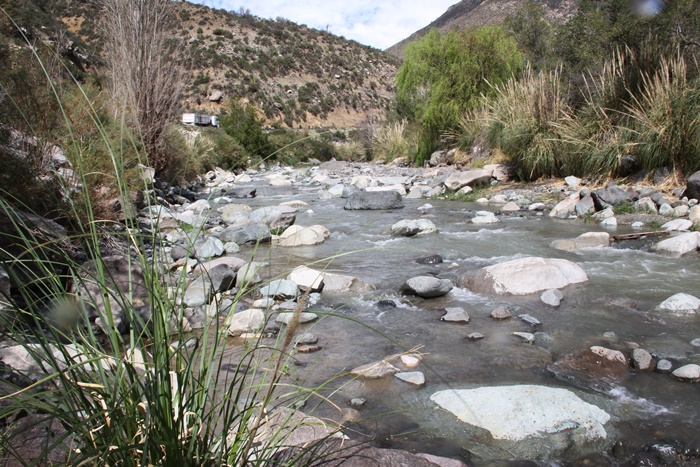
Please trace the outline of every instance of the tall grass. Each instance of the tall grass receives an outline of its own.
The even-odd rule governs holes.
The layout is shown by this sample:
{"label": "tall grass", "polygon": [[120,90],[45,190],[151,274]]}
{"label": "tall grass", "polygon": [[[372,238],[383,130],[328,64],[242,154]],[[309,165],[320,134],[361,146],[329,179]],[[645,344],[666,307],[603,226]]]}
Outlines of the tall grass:
{"label": "tall grass", "polygon": [[381,160],[385,162],[389,162],[400,157],[407,157],[412,158],[416,151],[417,142],[415,137],[410,130],[406,120],[400,120],[380,126],[375,132],[372,139],[372,146],[375,160]]}
{"label": "tall grass", "polygon": [[464,132],[473,134],[479,123],[485,126],[488,141],[492,148],[500,149],[507,161],[517,167],[521,178],[534,179],[559,173],[566,148],[560,137],[559,129],[562,121],[569,117],[570,111],[561,87],[560,68],[550,72],[535,73],[528,67],[520,79],[513,77],[504,84],[493,86],[493,98],[484,99],[484,107],[463,117],[461,125]]}

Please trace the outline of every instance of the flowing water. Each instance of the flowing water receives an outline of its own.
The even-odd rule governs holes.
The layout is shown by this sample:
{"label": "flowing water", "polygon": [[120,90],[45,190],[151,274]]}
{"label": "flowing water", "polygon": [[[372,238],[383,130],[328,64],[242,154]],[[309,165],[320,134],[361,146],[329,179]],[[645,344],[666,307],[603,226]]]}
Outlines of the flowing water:
{"label": "flowing water", "polygon": [[[633,372],[621,385],[606,393],[587,391],[554,379],[545,366],[559,355],[583,350],[593,345],[627,349],[632,341],[655,355],[674,361],[674,368],[683,363],[700,363],[700,350],[689,343],[700,336],[700,317],[656,313],[653,308],[674,293],[682,292],[699,295],[700,269],[697,252],[675,259],[651,253],[634,241],[608,248],[563,252],[548,246],[558,238],[573,238],[584,232],[602,230],[596,224],[523,214],[501,217],[501,223],[482,227],[469,223],[474,211],[495,208],[475,204],[429,200],[434,207],[423,216],[418,209],[426,200],[405,200],[406,208],[393,211],[343,211],[344,200],[318,200],[315,189],[307,191],[264,187],[250,204],[255,208],[295,199],[310,203],[298,213],[296,224],[306,226],[321,224],[333,233],[324,244],[312,247],[257,249],[255,256],[270,263],[269,273],[276,276],[301,264],[328,271],[352,275],[377,286],[377,291],[363,296],[321,300],[312,310],[334,314],[304,328],[318,336],[324,347],[319,353],[297,355],[299,380],[313,387],[353,368],[418,346],[425,357],[418,369],[425,373],[426,385],[418,388],[391,377],[369,382],[342,376],[329,385],[338,391],[325,393],[336,406],[322,403],[313,414],[338,420],[351,397],[366,397],[368,404],[358,409],[364,420],[346,431],[353,437],[372,436],[378,444],[463,458],[473,465],[491,465],[492,459],[507,459],[513,456],[494,447],[485,438],[430,401],[430,394],[443,389],[518,384],[535,384],[572,389],[579,397],[606,410],[612,417],[606,426],[610,443],[619,439],[631,450],[657,439],[676,439],[687,445],[699,444],[700,408],[697,404],[700,386],[676,381],[666,374]],[[410,277],[429,274],[451,279],[457,284],[465,272],[527,255],[568,259],[580,265],[588,274],[589,282],[563,289],[565,298],[559,308],[547,307],[536,296],[506,297],[479,295],[458,287],[444,297],[428,300],[400,297],[399,286]],[[552,337],[544,346],[527,345],[510,334],[515,331],[535,332],[531,326],[514,317],[505,321],[493,321],[489,313],[500,305],[514,305],[543,323],[536,329]],[[388,228],[401,219],[429,218],[440,229],[438,234],[406,238],[391,237]],[[461,306],[472,316],[470,324],[441,323],[444,307]],[[435,254],[441,255],[446,262],[436,265],[418,265],[412,259]],[[399,306],[383,307],[376,304],[381,299],[394,299]],[[478,342],[465,339],[473,331],[487,336]],[[597,463],[609,458],[594,455],[589,462]],[[632,230],[621,225],[615,233],[628,233]],[[239,255],[253,254],[253,250],[244,248]]]}

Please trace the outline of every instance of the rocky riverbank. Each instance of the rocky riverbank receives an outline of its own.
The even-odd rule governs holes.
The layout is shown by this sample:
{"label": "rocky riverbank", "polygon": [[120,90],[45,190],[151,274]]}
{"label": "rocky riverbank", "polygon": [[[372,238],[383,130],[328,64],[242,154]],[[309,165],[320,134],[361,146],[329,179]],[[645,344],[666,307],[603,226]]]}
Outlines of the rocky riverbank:
{"label": "rocky riverbank", "polygon": [[[392,407],[380,399],[381,388],[394,395],[399,383],[404,398],[434,411],[431,418],[463,427],[479,445],[472,450],[479,459],[501,458],[506,451],[519,458],[576,460],[607,455],[625,430],[617,423],[626,416],[604,399],[647,374],[676,391],[692,391],[686,383],[700,381],[696,344],[688,342],[685,354],[642,335],[580,334],[581,343],[567,342],[566,318],[555,313],[571,313],[571,327],[586,329],[591,323],[578,324],[580,309],[594,307],[602,326],[616,328],[610,309],[652,322],[667,320],[700,338],[696,319],[700,303],[693,288],[667,294],[652,305],[636,303],[633,289],[623,299],[606,296],[598,276],[604,262],[591,263],[589,256],[630,245],[659,262],[681,261],[695,275],[700,211],[691,178],[687,186],[665,191],[642,185],[596,187],[576,178],[531,185],[511,183],[505,166],[492,166],[460,172],[451,167],[417,168],[332,162],[305,168],[277,167],[238,174],[218,170],[207,174],[199,187],[176,188],[157,183],[150,194],[158,203],[134,213],[143,229],[158,232],[159,240],[147,254],[170,278],[170,295],[184,308],[183,319],[172,324],[189,332],[204,332],[219,319],[237,343],[275,335],[292,324],[301,326],[295,341],[295,358],[302,367],[321,354],[320,365],[354,376],[339,393],[350,406],[331,418],[343,428],[367,430],[362,421],[370,406]],[[446,376],[462,364],[443,365],[442,342],[429,352],[409,348],[432,340],[426,337],[409,340],[408,351],[381,352],[382,345],[348,354],[349,345],[330,338],[336,323],[326,316],[339,303],[350,303],[360,320],[365,312],[388,333],[420,325],[432,314],[441,324],[440,339],[448,341],[455,332],[472,345],[473,359],[490,363],[493,374],[506,367],[515,375],[472,384]],[[131,292],[143,321],[149,319],[149,295],[139,292],[144,273],[122,255],[113,255],[106,260],[114,289]],[[376,272],[338,260],[323,261],[356,239],[371,238]],[[527,239],[537,243],[514,254],[511,235],[535,225],[555,226],[571,234]],[[105,309],[89,314],[96,332],[110,332],[109,325],[124,333],[132,325],[117,302],[112,304],[110,321],[102,319]],[[459,254],[484,235],[505,243],[477,257]],[[16,371],[33,371],[23,366],[19,347],[3,348],[2,359]],[[476,396],[499,401],[499,407],[512,415],[532,414],[528,420],[496,414],[484,403],[473,404]],[[94,296],[95,307],[105,306],[97,291],[77,288],[83,296]],[[393,324],[400,312],[421,324]],[[546,374],[532,385],[530,379],[522,371]],[[636,446],[641,454],[659,457],[647,446]],[[7,277],[1,284],[8,297],[13,291]],[[384,249],[386,245],[399,245],[412,251]],[[461,199],[474,204],[449,203],[448,199]],[[686,448],[681,445],[672,448],[680,456]],[[438,465],[451,465],[449,461],[427,460]],[[629,452],[619,455],[623,461],[633,458]],[[554,402],[541,405],[542,397]]]}

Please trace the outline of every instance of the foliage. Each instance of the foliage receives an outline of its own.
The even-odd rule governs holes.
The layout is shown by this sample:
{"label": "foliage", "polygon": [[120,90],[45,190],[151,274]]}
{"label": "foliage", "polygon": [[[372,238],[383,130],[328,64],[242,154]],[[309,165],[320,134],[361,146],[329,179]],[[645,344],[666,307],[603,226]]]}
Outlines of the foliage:
{"label": "foliage", "polygon": [[554,44],[554,29],[544,17],[546,10],[544,6],[531,0],[526,0],[514,14],[508,16],[504,22],[504,28],[514,37],[525,56],[534,70],[547,70],[553,68],[554,62],[552,51]]}
{"label": "foliage", "polygon": [[443,36],[435,29],[420,40],[410,44],[406,50],[405,60],[397,76],[397,103],[399,115],[422,124],[417,156],[417,163],[422,163],[436,148],[441,133],[456,126],[461,115],[475,106],[482,94],[488,94],[494,85],[498,85],[520,70],[523,60],[522,54],[518,51],[516,42],[499,27],[487,26],[467,31],[453,31]]}
{"label": "foliage", "polygon": [[255,108],[250,105],[232,101],[227,114],[221,117],[220,122],[220,127],[244,149],[248,157],[256,159],[264,158],[270,155],[274,152],[274,148],[270,143],[267,136],[262,129],[262,121],[259,117]]}
{"label": "foliage", "polygon": [[413,158],[416,145],[415,136],[415,132],[411,132],[407,120],[402,120],[391,123],[387,123],[376,130],[373,136],[373,143],[372,143],[374,159],[389,162],[399,157],[408,157]]}

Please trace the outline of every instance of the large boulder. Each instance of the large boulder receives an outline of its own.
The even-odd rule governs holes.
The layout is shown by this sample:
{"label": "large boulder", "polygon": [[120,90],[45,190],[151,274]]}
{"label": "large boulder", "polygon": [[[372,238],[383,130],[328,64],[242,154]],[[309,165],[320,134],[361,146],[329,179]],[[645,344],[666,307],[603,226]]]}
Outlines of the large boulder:
{"label": "large boulder", "polygon": [[430,276],[420,276],[409,279],[401,287],[401,292],[406,295],[414,295],[423,298],[433,298],[443,296],[450,292],[454,286],[449,279],[440,279]]}
{"label": "large boulder", "polygon": [[300,290],[305,291],[320,292],[324,285],[324,279],[325,273],[321,271],[316,270],[303,266],[301,266],[296,268],[289,274],[287,278],[297,284]]}
{"label": "large boulder", "polygon": [[456,191],[466,186],[474,187],[475,186],[488,183],[492,180],[493,170],[481,169],[472,170],[461,172],[456,172],[452,174],[446,179],[445,184],[449,189]]}
{"label": "large boulder", "polygon": [[699,243],[699,234],[696,232],[690,232],[678,235],[661,241],[651,247],[651,251],[677,257],[679,257],[690,252],[697,250]]}
{"label": "large boulder", "polygon": [[425,235],[437,232],[437,229],[433,222],[427,219],[419,219],[417,220],[403,220],[393,225],[390,230],[392,235],[403,236],[408,237],[418,235]]}
{"label": "large boulder", "polygon": [[238,204],[227,204],[216,209],[221,215],[223,221],[227,224],[231,224],[241,219],[247,219],[252,210],[248,205]]}
{"label": "large boulder", "polygon": [[294,224],[296,217],[296,209],[291,207],[283,206],[272,206],[257,209],[249,214],[251,221],[266,225],[273,229],[282,228],[286,228]]}
{"label": "large boulder", "polygon": [[496,444],[501,447],[512,456],[531,458],[551,458],[568,451],[580,453],[597,451],[605,446],[607,436],[605,425],[611,418],[603,409],[582,400],[573,392],[565,389],[531,385],[514,385],[440,391],[433,394],[431,400],[466,424],[488,431]]}
{"label": "large boulder", "polygon": [[700,200],[700,170],[691,175],[688,179],[685,191],[684,191],[683,195],[689,199],[696,199]]}
{"label": "large boulder", "polygon": [[228,227],[220,234],[220,238],[224,243],[233,242],[239,244],[239,245],[251,243],[264,243],[270,241],[271,237],[270,231],[267,225],[254,222],[245,223]]}
{"label": "large boulder", "polygon": [[551,217],[566,218],[573,214],[576,210],[577,203],[579,203],[580,197],[578,193],[574,193],[558,203],[550,212],[549,215]]}
{"label": "large boulder", "polygon": [[383,191],[373,192],[359,191],[349,196],[343,208],[349,210],[380,210],[397,209],[405,207],[401,196],[397,191]]}
{"label": "large boulder", "polygon": [[464,286],[475,292],[502,295],[527,295],[550,289],[558,289],[573,284],[586,282],[588,279],[586,273],[576,264],[564,259],[551,259],[535,257],[527,257],[497,264],[466,274],[463,280]]}
{"label": "large boulder", "polygon": [[325,295],[338,295],[361,294],[367,293],[375,290],[375,286],[352,276],[332,273],[324,273],[324,284],[322,293]]}
{"label": "large boulder", "polygon": [[279,300],[290,299],[296,299],[298,292],[298,286],[294,281],[288,280],[275,280],[260,289],[260,292],[263,297],[271,297]]}
{"label": "large boulder", "polygon": [[605,188],[596,190],[591,193],[597,210],[603,210],[603,209],[625,203],[634,201],[639,198],[639,194],[633,191],[628,191],[619,187],[613,180],[607,184]]}
{"label": "large boulder", "polygon": [[239,336],[243,334],[252,333],[258,331],[263,325],[265,321],[265,315],[263,311],[259,309],[250,309],[243,311],[237,312],[230,317],[228,321],[228,333],[232,336]]}
{"label": "large boulder", "polygon": [[679,314],[696,314],[700,308],[700,299],[692,295],[684,293],[678,293],[661,302],[658,306],[657,309],[661,311]]}

